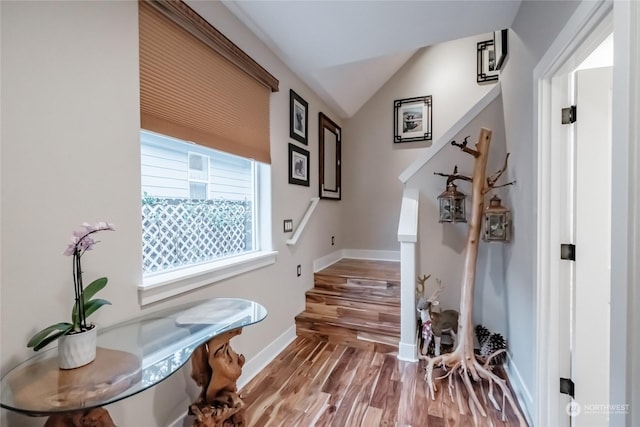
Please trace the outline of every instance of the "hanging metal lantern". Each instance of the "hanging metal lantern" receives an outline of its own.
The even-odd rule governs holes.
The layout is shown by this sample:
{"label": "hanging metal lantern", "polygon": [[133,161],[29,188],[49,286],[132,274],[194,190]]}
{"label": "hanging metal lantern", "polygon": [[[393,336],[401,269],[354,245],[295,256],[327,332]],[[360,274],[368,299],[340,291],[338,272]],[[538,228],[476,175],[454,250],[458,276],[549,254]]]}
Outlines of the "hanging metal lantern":
{"label": "hanging metal lantern", "polygon": [[457,190],[457,186],[452,182],[447,185],[446,190],[438,196],[439,203],[440,223],[449,223],[466,222],[465,203],[466,196]]}
{"label": "hanging metal lantern", "polygon": [[489,200],[489,206],[485,209],[484,216],[484,228],[483,239],[486,241],[510,242],[511,238],[511,229],[512,225],[511,216],[511,212],[501,204],[501,200],[496,194]]}

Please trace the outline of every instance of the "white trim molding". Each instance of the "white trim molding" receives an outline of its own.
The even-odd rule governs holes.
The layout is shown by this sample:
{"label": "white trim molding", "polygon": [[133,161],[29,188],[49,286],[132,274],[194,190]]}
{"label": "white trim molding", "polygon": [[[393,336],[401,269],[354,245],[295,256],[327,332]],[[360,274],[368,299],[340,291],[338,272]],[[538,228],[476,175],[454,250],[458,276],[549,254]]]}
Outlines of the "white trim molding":
{"label": "white trim molding", "polygon": [[175,296],[219,281],[274,264],[276,261],[277,251],[261,251],[224,259],[219,261],[178,270],[145,279],[143,284],[138,286],[139,302],[142,306]]}
{"label": "white trim molding", "polygon": [[294,324],[256,355],[246,362],[242,369],[242,373],[237,382],[238,389],[240,389],[247,385],[250,381],[281,353],[284,349],[296,339],[296,325]]}
{"label": "white trim molding", "polygon": [[404,188],[398,228],[398,240],[401,246],[401,335],[399,344],[398,359],[411,362],[418,362],[416,333],[417,325],[415,285],[416,281],[417,259],[416,243],[418,239],[419,189]]}
{"label": "white trim molding", "polygon": [[534,403],[533,398],[516,365],[512,358],[511,353],[507,352],[508,363],[505,365],[507,376],[514,391],[515,391],[520,407],[523,409],[523,413],[529,426],[534,426],[531,416],[534,408]]}
{"label": "white trim molding", "polygon": [[400,251],[378,250],[348,249],[341,249],[320,257],[313,262],[313,271],[316,272],[320,271],[329,266],[342,259],[361,259],[387,261],[400,261]]}
{"label": "white trim molding", "polygon": [[[558,303],[557,286],[557,237],[554,233],[555,213],[553,203],[558,197],[552,184],[559,173],[557,165],[553,167],[554,147],[551,142],[550,117],[558,112],[551,110],[552,78],[573,70],[593,49],[598,42],[597,34],[613,30],[615,50],[612,103],[613,110],[612,191],[612,211],[616,215],[611,230],[611,334],[609,366],[601,368],[610,370],[610,404],[632,404],[627,384],[634,382],[630,366],[630,349],[628,317],[629,289],[633,289],[632,279],[629,275],[631,260],[629,249],[634,243],[632,209],[634,201],[630,188],[637,165],[632,164],[632,128],[638,113],[629,100],[634,93],[632,81],[634,69],[633,61],[638,61],[637,41],[631,40],[638,30],[638,20],[633,18],[636,2],[615,2],[607,0],[594,2],[582,1],[534,70],[534,140],[537,144],[537,200],[536,299],[536,403],[534,416],[536,425],[558,425],[557,417],[561,408],[557,408],[559,360],[557,356],[547,350],[556,348]],[[633,414],[611,414],[609,421],[611,426],[633,425]]]}
{"label": "white trim molding", "polygon": [[414,175],[432,158],[455,137],[479,114],[494,100],[501,94],[501,84],[499,82],[474,105],[436,141],[410,164],[399,176],[399,180],[404,184]]}

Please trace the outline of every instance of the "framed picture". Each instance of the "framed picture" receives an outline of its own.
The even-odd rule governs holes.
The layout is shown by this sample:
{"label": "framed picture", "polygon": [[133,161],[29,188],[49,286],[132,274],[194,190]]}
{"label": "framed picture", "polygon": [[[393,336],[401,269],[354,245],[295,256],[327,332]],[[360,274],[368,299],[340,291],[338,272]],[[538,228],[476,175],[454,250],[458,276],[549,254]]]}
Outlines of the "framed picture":
{"label": "framed picture", "polygon": [[308,124],[308,103],[291,89],[290,90],[290,137],[304,144],[308,144],[307,132]]}
{"label": "framed picture", "polygon": [[319,116],[319,193],[320,199],[341,200],[341,128],[328,117],[320,111]]}
{"label": "framed picture", "polygon": [[481,84],[498,81],[499,77],[499,71],[497,67],[495,46],[494,44],[494,40],[488,40],[477,43],[477,83]]}
{"label": "framed picture", "polygon": [[301,148],[293,144],[289,143],[289,183],[304,186],[309,186],[309,151]]}
{"label": "framed picture", "polygon": [[501,70],[508,53],[508,32],[507,28],[502,30],[494,32],[494,40],[495,62],[495,70]]}
{"label": "framed picture", "polygon": [[432,98],[430,95],[419,97],[409,98],[394,101],[394,143],[398,143],[432,140]]}

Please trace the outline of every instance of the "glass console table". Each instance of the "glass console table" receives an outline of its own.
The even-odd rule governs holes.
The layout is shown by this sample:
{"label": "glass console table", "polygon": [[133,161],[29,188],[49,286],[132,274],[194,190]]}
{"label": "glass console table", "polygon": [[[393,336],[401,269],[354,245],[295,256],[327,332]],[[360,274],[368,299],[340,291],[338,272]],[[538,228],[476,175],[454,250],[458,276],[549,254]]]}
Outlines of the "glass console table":
{"label": "glass console table", "polygon": [[[7,372],[0,380],[0,407],[32,416],[72,417],[78,418],[89,411],[127,398],[156,385],[178,370],[194,355],[193,368],[211,372],[210,367],[201,365],[210,363],[212,368],[218,353],[225,351],[227,361],[235,355],[235,378],[232,385],[227,384],[224,390],[235,392],[235,381],[240,374],[244,359],[233,352],[228,343],[230,338],[241,333],[242,328],[261,321],[267,316],[266,309],[260,304],[243,299],[217,298],[188,304],[147,314],[135,319],[98,330],[98,346],[95,360],[87,365],[71,370],[58,369],[57,348],[41,352]],[[211,405],[214,396],[207,396],[207,387],[212,388],[200,374],[192,373],[192,377],[204,389],[200,399]]]}

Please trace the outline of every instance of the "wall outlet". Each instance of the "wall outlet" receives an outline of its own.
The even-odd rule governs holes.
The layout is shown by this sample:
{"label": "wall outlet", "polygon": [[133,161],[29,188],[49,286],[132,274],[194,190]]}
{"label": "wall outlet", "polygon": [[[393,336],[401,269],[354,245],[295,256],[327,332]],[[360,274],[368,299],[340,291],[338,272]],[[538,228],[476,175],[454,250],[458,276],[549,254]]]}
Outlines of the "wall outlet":
{"label": "wall outlet", "polygon": [[284,223],[284,232],[292,232],[293,230],[293,220],[291,219],[285,219],[283,225]]}
{"label": "wall outlet", "polygon": [[335,245],[335,237],[333,236],[331,236],[331,244],[332,246]]}
{"label": "wall outlet", "polygon": [[299,265],[301,264],[297,265],[297,277],[300,277],[301,275],[301,265]]}

